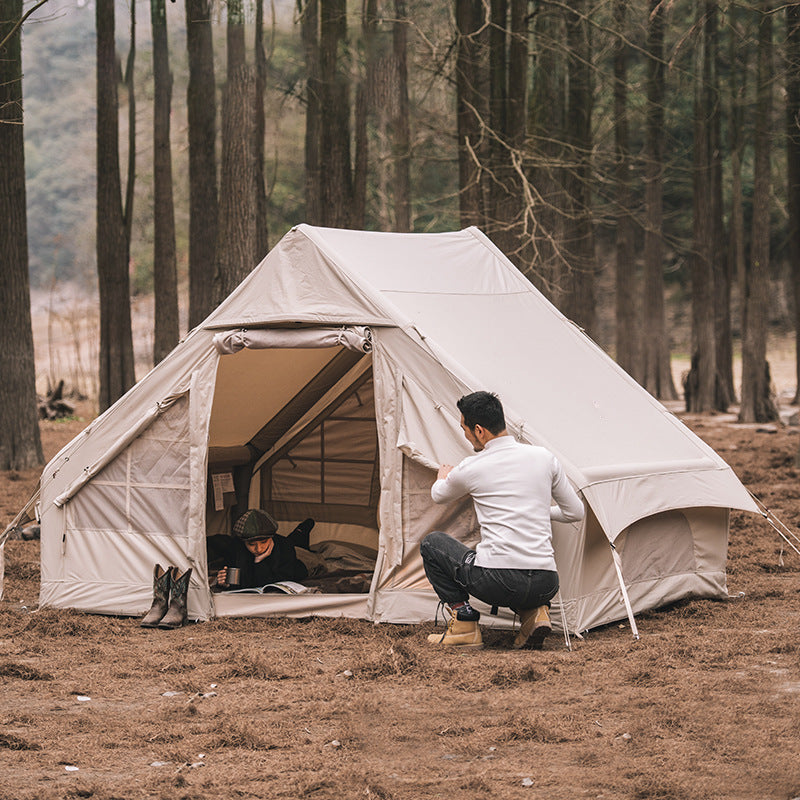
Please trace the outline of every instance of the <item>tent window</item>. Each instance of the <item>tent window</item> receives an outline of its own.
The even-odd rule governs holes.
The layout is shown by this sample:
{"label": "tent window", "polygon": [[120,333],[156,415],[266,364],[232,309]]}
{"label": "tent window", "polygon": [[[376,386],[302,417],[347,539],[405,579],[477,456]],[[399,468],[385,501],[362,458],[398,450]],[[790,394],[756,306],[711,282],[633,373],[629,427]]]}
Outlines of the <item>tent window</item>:
{"label": "tent window", "polygon": [[373,380],[369,370],[321,414],[263,465],[261,472],[262,495],[268,507],[279,516],[291,519],[312,516],[319,521],[340,522],[375,525],[379,492],[377,428],[375,418]]}

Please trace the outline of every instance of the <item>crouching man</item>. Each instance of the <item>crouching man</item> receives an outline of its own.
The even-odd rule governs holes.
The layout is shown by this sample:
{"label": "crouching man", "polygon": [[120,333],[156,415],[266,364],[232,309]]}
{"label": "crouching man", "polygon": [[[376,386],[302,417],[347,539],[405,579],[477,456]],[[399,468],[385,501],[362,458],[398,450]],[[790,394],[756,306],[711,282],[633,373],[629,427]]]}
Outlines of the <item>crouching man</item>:
{"label": "crouching man", "polygon": [[552,543],[551,520],[576,523],[584,517],[583,503],[566,478],[557,458],[545,448],[520,443],[507,433],[502,403],[494,393],[476,392],[458,400],[462,430],[477,455],[467,457],[458,466],[442,465],[430,493],[435,503],[448,503],[468,495],[473,498],[481,539],[474,551],[439,530],[427,535],[420,548],[426,574],[441,601],[448,606],[451,619],[444,634],[431,634],[427,639],[434,644],[474,648],[483,647],[478,621],[481,615],[469,605],[470,595],[492,606],[510,607],[520,615],[520,628],[513,644],[516,649],[528,644],[538,649],[551,629],[549,606],[559,587]]}

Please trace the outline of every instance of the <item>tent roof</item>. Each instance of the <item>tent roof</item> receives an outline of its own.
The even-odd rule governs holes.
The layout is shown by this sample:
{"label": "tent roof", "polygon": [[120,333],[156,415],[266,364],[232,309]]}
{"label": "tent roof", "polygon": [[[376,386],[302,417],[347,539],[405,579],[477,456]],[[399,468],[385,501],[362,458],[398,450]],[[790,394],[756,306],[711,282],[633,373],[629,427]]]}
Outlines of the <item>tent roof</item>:
{"label": "tent roof", "polygon": [[[328,320],[354,321],[396,325],[415,333],[451,371],[473,387],[496,391],[503,401],[512,427],[528,440],[547,446],[561,458],[579,488],[648,475],[706,472],[731,474],[717,504],[756,510],[750,498],[722,459],[643,389],[577,327],[566,319],[477,228],[439,234],[406,234],[330,229],[299,225],[280,244],[303,283],[310,272],[324,266],[323,291],[333,307],[322,312],[322,296],[311,303]],[[240,317],[257,318],[264,294],[249,298],[252,308],[236,310]],[[713,492],[722,489],[718,474],[707,488]],[[334,285],[348,290],[335,298],[329,291]],[[281,300],[271,299],[292,309],[290,295]],[[269,276],[252,275],[253,281],[266,282]]]}
{"label": "tent roof", "polygon": [[[62,487],[87,466],[85,456],[67,464],[69,456],[88,445],[95,458],[126,438],[125,433],[138,419],[144,424],[156,405],[187,390],[198,364],[216,358],[210,336],[218,329],[241,327],[349,324],[398,329],[433,364],[438,361],[459,387],[496,391],[503,401],[511,430],[526,440],[549,447],[562,461],[571,479],[584,493],[611,538],[637,518],[667,508],[710,505],[757,510],[748,494],[723,460],[646,392],[540,294],[476,227],[450,233],[414,234],[366,232],[299,225],[287,234],[231,295],[157,367],[57,457]],[[643,476],[667,476],[672,496],[661,499],[659,480],[640,486]],[[425,377],[425,387],[431,396],[442,394],[431,371]],[[423,455],[442,460],[452,451],[452,443]],[[677,481],[677,477],[701,474],[702,480]],[[42,492],[45,502],[52,497],[43,478]],[[424,408],[417,428],[427,424]],[[448,405],[452,398],[436,397]]]}

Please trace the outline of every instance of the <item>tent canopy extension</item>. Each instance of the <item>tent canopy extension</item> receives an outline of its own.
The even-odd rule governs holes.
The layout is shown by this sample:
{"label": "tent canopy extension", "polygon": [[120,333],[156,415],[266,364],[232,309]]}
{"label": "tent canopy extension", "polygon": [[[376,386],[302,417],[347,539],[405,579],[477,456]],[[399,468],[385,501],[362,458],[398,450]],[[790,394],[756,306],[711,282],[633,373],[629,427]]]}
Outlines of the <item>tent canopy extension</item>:
{"label": "tent canopy extension", "polygon": [[[149,607],[154,563],[194,568],[189,594],[189,616],[200,619],[226,615],[340,615],[403,623],[433,619],[437,602],[422,567],[418,544],[431,529],[445,530],[471,544],[479,536],[470,499],[440,508],[430,501],[429,490],[439,463],[456,463],[471,452],[459,428],[456,399],[479,388],[498,392],[504,404],[510,432],[521,441],[544,445],[556,454],[589,510],[582,524],[554,524],[554,542],[562,586],[560,600],[569,630],[578,631],[626,617],[626,600],[634,612],[689,596],[724,596],[729,509],[757,510],[750,496],[723,460],[668,412],[548,302],[477,228],[438,234],[373,233],[299,226],[290,231],[238,288],[159,365],[58,454],[45,469],[40,485],[42,569],[40,605],[137,616]],[[308,515],[316,520],[311,547],[340,566],[357,552],[361,584],[352,575],[301,596],[212,594],[207,583],[206,536],[229,531],[232,519],[248,507],[264,507],[279,521],[281,532]],[[507,626],[513,618],[507,610],[487,623]]]}

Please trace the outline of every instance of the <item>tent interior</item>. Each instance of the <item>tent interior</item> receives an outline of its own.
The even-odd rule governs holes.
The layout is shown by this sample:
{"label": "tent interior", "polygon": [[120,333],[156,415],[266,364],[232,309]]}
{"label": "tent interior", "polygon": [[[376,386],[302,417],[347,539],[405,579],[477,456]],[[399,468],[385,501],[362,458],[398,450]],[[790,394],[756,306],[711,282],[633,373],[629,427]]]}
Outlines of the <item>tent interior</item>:
{"label": "tent interior", "polygon": [[[371,355],[339,347],[247,349],[220,357],[209,426],[206,521],[206,535],[230,534],[234,521],[249,508],[263,508],[279,523],[278,535],[286,535],[303,519],[314,519],[309,551],[297,548],[298,555],[308,568],[310,577],[302,582],[322,593],[369,593],[378,551],[378,505],[380,494],[378,447]],[[214,578],[213,564],[209,564],[210,578]]]}

